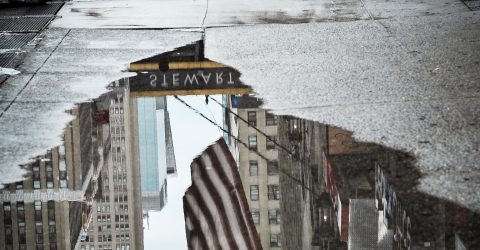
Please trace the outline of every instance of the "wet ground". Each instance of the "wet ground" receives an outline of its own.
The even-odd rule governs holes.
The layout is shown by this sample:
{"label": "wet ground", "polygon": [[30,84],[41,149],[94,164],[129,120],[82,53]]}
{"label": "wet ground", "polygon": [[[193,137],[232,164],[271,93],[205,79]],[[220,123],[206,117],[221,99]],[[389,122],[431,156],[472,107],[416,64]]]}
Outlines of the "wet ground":
{"label": "wet ground", "polygon": [[[142,138],[160,128],[140,126],[139,100],[153,100],[155,110],[168,110],[159,104],[166,90],[170,95],[201,94],[210,105],[220,105],[223,121],[210,120],[211,125],[222,130],[237,162],[250,209],[264,248],[281,249],[362,249],[480,249],[478,238],[480,200],[476,191],[480,187],[479,157],[480,139],[479,106],[479,14],[460,1],[414,3],[373,1],[330,2],[304,1],[293,9],[291,0],[274,7],[270,1],[259,7],[236,2],[226,5],[219,1],[210,1],[208,11],[201,2],[157,2],[149,4],[168,10],[160,12],[152,7],[138,19],[145,2],[73,2],[65,4],[50,28],[35,35],[36,47],[30,49],[18,69],[21,73],[3,81],[0,90],[0,126],[2,130],[0,144],[0,180],[5,186],[1,193],[3,226],[0,241],[6,250],[34,244],[63,249],[92,245],[143,248],[143,230],[147,207],[153,203],[153,210],[163,210],[168,186],[161,182],[152,196],[144,196],[143,175]],[[168,141],[169,127],[166,114],[155,117],[166,133],[155,141],[173,153],[173,145]],[[220,100],[208,97],[216,93],[211,86],[231,92]],[[252,199],[252,185],[265,194],[265,201]],[[204,26],[230,26],[206,29],[204,41],[190,44],[203,36],[198,28]],[[169,190],[169,199],[180,198],[185,190]],[[173,173],[171,157],[162,178]],[[257,160],[257,174],[252,174],[251,159]],[[272,209],[283,217],[269,218]],[[254,148],[250,147],[252,134],[256,135]],[[250,90],[245,84],[251,87],[254,94],[240,96]],[[262,165],[268,173],[262,181]],[[122,233],[109,233],[114,227]],[[257,223],[254,215],[262,216]],[[274,159],[278,165],[268,165]]]}

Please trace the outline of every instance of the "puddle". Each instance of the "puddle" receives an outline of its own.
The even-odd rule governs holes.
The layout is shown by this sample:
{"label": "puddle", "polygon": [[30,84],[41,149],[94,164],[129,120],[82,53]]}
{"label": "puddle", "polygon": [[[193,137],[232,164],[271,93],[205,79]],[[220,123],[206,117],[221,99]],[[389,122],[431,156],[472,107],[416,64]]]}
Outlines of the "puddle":
{"label": "puddle", "polygon": [[[188,165],[193,158],[185,156],[186,144],[197,144],[198,138],[205,136],[211,141],[198,147],[204,148],[221,134],[235,162],[242,185],[239,191],[246,201],[248,218],[246,223],[256,229],[263,249],[480,249],[480,218],[478,212],[418,191],[417,186],[422,175],[415,166],[415,159],[409,154],[377,145],[353,140],[351,132],[340,128],[290,116],[276,116],[262,108],[262,100],[250,93],[250,88],[240,82],[238,70],[207,59],[203,57],[203,41],[130,64],[130,70],[139,74],[110,84],[108,93],[90,101],[78,104],[69,112],[74,118],[65,128],[62,145],[50,149],[32,162],[21,166],[28,172],[24,181],[7,184],[0,192],[0,249],[24,249],[33,245],[40,249],[96,249],[142,249],[161,244],[162,233],[177,225],[189,231],[187,243],[184,231],[174,231],[171,239],[194,245],[188,210],[186,228],[181,203],[186,188],[178,188],[177,182],[191,183]],[[183,107],[192,117],[181,117],[189,131],[173,124],[179,107]],[[205,132],[197,120],[201,120],[221,133]],[[191,141],[176,142],[176,135],[189,133]],[[217,204],[206,204],[198,210],[206,214]],[[195,103],[184,95],[200,95],[201,101]],[[217,109],[219,119],[204,110]],[[167,209],[180,204],[181,208],[173,211]],[[158,216],[166,213],[172,219]]]}

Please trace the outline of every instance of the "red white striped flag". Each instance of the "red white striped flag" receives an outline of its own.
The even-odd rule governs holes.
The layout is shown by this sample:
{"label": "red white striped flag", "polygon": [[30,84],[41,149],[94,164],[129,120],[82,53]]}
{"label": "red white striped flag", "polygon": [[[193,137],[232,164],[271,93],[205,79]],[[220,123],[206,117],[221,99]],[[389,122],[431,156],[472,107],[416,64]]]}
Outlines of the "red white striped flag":
{"label": "red white striped flag", "polygon": [[260,240],[255,228],[234,159],[222,137],[214,144],[208,147],[201,155],[194,159],[191,165],[192,184],[187,190],[183,198],[188,249],[193,250],[262,250]]}

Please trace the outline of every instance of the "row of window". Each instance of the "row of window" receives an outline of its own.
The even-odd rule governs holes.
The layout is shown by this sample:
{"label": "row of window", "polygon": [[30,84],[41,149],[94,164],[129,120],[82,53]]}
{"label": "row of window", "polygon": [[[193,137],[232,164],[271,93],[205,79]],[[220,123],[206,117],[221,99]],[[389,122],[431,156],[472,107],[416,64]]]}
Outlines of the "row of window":
{"label": "row of window", "polygon": [[[98,216],[97,217],[97,222],[111,222],[111,215],[100,215]],[[115,215],[115,222],[128,222],[128,215]]]}
{"label": "row of window", "polygon": [[[97,205],[97,212],[111,212],[110,205]],[[128,205],[124,204],[126,205],[120,204],[122,205],[116,205],[115,207],[115,211],[118,212],[128,212]]]}
{"label": "row of window", "polygon": [[[129,244],[125,244],[123,245],[117,245],[116,248],[118,250],[129,250],[130,248]],[[96,249],[94,245],[82,245],[80,249],[83,250],[94,250]],[[99,245],[98,250],[112,250],[112,246],[110,245]]]}
{"label": "row of window", "polygon": [[[128,196],[126,194],[122,195],[117,195],[119,194],[115,195],[114,201],[117,202],[122,202],[127,203],[128,201]],[[104,195],[103,200],[103,202],[109,202],[110,200],[110,196],[108,195]]]}
{"label": "row of window", "polygon": [[[257,135],[251,135],[249,136],[248,137],[248,145],[249,149],[254,150],[258,150]],[[266,148],[267,150],[271,150],[275,149],[276,139],[277,141],[276,136],[267,136],[266,139]]]}
{"label": "row of window", "polygon": [[[37,244],[36,246],[35,244],[35,249],[38,250],[42,250],[46,249],[43,244]],[[27,244],[20,244],[18,249],[21,250],[27,250]],[[57,245],[55,244],[50,244],[50,246],[49,250],[57,250]],[[12,245],[6,245],[5,248],[5,250],[12,250],[14,249]],[[28,249],[32,249],[30,248],[28,248]]]}
{"label": "row of window", "polygon": [[[274,160],[272,161],[268,161],[267,164],[267,174],[270,176],[274,175],[278,175],[279,170],[278,161]],[[252,176],[258,176],[259,169],[257,161],[250,161],[249,164],[249,175]]]}
{"label": "row of window", "polygon": [[123,114],[124,112],[124,111],[123,107],[119,107],[121,108],[111,108],[110,111],[112,113],[119,114]]}
{"label": "row of window", "polygon": [[[16,202],[17,215],[18,237],[18,242],[20,246],[20,249],[26,249],[26,235],[25,212],[24,202]],[[42,204],[40,200],[34,201],[35,215],[35,236],[37,247],[37,249],[43,249],[44,239],[43,231],[42,212]],[[55,205],[54,201],[50,201],[47,203],[48,213],[48,219],[49,223],[48,230],[48,241],[50,244],[50,249],[56,249],[56,244],[57,239],[56,235],[55,216]],[[13,243],[12,227],[11,212],[11,202],[5,202],[4,205],[5,240],[8,249]]]}
{"label": "row of window", "polygon": [[[54,181],[52,161],[49,158],[44,161],[45,166],[45,170],[46,188],[50,189],[54,188]],[[32,173],[33,175],[32,180],[34,189],[41,189],[40,170],[40,161],[37,161],[32,164]],[[66,170],[65,161],[62,157],[59,160],[59,182],[60,188],[67,188],[67,174]],[[15,189],[20,190],[24,188],[22,181],[16,183]]]}
{"label": "row of window", "polygon": [[[271,209],[269,210],[268,211],[268,218],[269,224],[280,224],[280,213],[279,209]],[[260,224],[260,211],[258,210],[251,210],[252,217],[254,224]]]}
{"label": "row of window", "polygon": [[270,247],[281,247],[281,235],[279,234],[271,234],[270,237]]}
{"label": "row of window", "polygon": [[[268,126],[272,126],[277,125],[277,120],[276,116],[272,114],[265,111],[265,125]],[[247,122],[252,126],[256,126],[257,124],[257,111],[248,111],[247,114]]]}
{"label": "row of window", "polygon": [[[279,200],[280,198],[280,193],[279,186],[277,185],[267,185],[268,195],[268,200]],[[259,185],[250,185],[250,200],[253,201],[258,201],[259,199],[259,193],[260,193],[259,189]]]}

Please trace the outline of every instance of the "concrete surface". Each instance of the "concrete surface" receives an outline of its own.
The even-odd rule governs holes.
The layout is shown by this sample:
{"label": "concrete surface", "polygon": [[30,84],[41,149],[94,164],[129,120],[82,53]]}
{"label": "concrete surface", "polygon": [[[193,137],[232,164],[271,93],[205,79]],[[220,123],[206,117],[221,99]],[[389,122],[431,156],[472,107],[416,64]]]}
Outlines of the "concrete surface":
{"label": "concrete surface", "polygon": [[443,8],[440,14],[404,16],[400,10],[398,17],[378,20],[362,20],[350,22],[285,25],[258,25],[253,27],[217,28],[206,29],[206,57],[235,67],[243,74],[241,78],[244,83],[251,84],[260,97],[266,101],[265,108],[274,110],[275,114],[289,114],[345,128],[353,132],[356,138],[363,141],[373,142],[412,153],[418,157],[418,166],[424,175],[420,189],[430,194],[456,201],[480,210],[480,197],[474,190],[480,189],[480,50],[480,16],[478,12],[463,11],[448,14]]}

